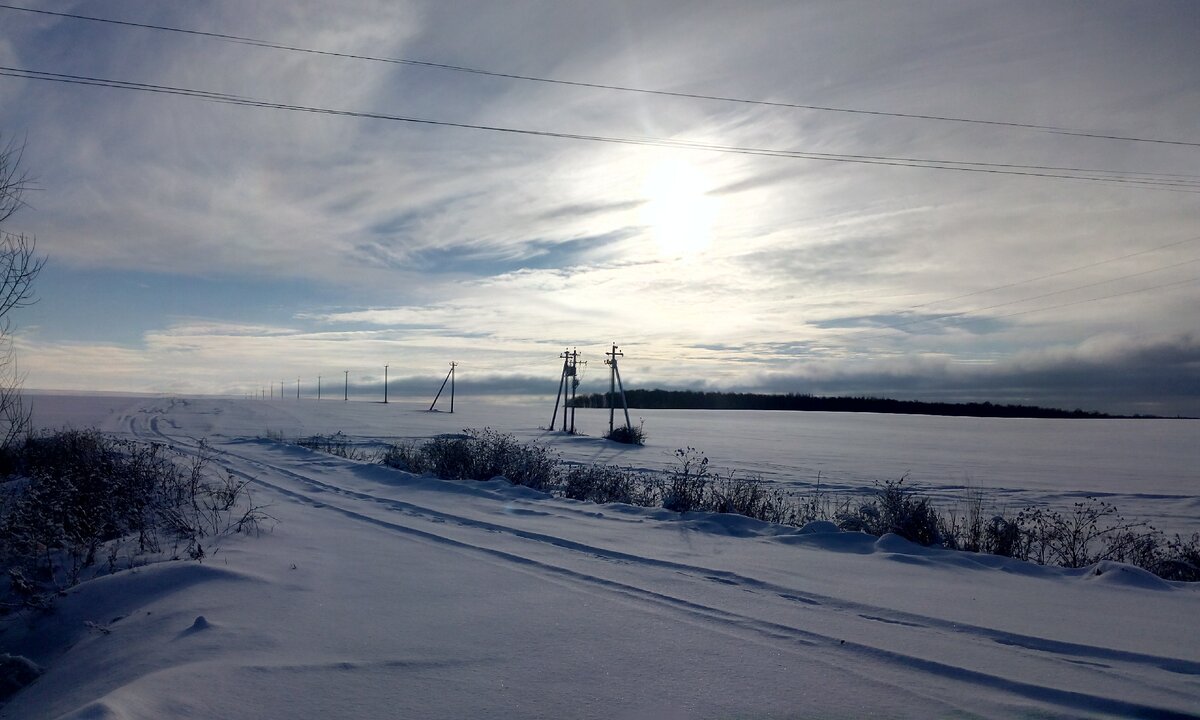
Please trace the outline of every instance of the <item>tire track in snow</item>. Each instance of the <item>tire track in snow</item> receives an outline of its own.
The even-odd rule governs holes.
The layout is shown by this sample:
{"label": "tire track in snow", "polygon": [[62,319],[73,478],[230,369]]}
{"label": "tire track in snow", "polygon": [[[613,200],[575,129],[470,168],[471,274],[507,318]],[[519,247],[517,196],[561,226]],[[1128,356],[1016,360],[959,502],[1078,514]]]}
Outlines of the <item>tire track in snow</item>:
{"label": "tire track in snow", "polygon": [[[1062,706],[1075,711],[1108,713],[1131,717],[1200,717],[1178,711],[1021,681],[962,667],[738,613],[495,548],[477,544],[359,512],[265,480],[231,465],[225,469],[310,506],[331,510],[349,518],[435,544],[490,557],[506,565],[520,567],[545,579],[596,588],[640,604],[648,603],[684,616],[708,629],[745,638],[747,634],[791,652],[802,652],[809,662],[817,652],[822,663],[877,683],[880,679],[858,672],[855,656],[910,671],[914,669],[946,679],[978,685],[1033,701]],[[502,533],[576,554],[583,558],[667,569],[694,579],[773,593],[785,600],[856,613],[858,619],[927,631],[954,632],[1025,651],[1025,659],[1056,660],[1075,665],[1088,664],[1062,655],[1094,658],[1171,670],[1177,673],[1200,674],[1200,663],[1054,641],[854,603],[840,599],[806,593],[734,573],[594,547],[571,540],[461,516],[397,500],[330,485],[287,468],[221,449],[221,455],[290,479],[319,491],[384,509],[423,522],[452,523],[465,529]],[[188,453],[199,449],[196,439],[170,436],[159,429],[159,417],[151,417],[148,430],[161,441]],[[895,691],[911,691],[911,684],[886,684]],[[1140,679],[1114,673],[1114,679],[1134,683]],[[921,695],[922,700],[943,703],[945,699]],[[145,436],[133,420],[130,428],[141,437]],[[1166,694],[1179,694],[1169,688],[1160,688]]]}

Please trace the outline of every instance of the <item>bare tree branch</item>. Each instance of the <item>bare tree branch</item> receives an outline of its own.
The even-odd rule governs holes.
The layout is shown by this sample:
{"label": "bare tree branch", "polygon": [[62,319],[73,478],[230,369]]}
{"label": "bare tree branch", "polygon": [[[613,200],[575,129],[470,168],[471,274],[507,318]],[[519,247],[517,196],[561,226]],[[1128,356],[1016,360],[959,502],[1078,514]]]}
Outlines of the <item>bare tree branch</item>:
{"label": "bare tree branch", "polygon": [[22,197],[25,190],[29,188],[31,182],[29,177],[21,168],[24,150],[24,144],[18,145],[10,140],[7,144],[0,145],[0,224],[5,221],[24,205]]}
{"label": "bare tree branch", "polygon": [[[13,344],[10,311],[34,303],[33,283],[43,267],[46,258],[36,256],[36,240],[21,234],[14,234],[0,229],[0,449],[8,448],[29,430],[31,414],[20,394],[24,376],[17,370]],[[10,142],[0,145],[0,224],[5,221],[24,205],[23,194],[30,186],[29,176],[20,168],[25,146]]]}

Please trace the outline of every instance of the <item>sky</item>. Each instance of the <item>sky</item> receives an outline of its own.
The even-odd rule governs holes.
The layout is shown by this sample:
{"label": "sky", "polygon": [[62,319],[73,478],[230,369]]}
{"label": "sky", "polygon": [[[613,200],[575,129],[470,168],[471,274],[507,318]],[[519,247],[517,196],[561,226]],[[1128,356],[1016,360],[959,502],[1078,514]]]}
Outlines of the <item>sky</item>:
{"label": "sky", "polygon": [[0,11],[0,131],[35,182],[2,230],[34,237],[47,262],[35,286],[39,303],[11,312],[13,348],[27,388],[243,395],[301,389],[381,398],[385,364],[391,393],[432,397],[453,360],[460,394],[555,395],[564,349],[577,347],[586,362],[580,392],[602,392],[610,382],[604,352],[616,342],[625,386],[888,396],[932,400],[1012,402],[1115,412],[1200,415],[1200,296],[1200,6],[1193,2],[567,2],[49,1],[14,0]]}

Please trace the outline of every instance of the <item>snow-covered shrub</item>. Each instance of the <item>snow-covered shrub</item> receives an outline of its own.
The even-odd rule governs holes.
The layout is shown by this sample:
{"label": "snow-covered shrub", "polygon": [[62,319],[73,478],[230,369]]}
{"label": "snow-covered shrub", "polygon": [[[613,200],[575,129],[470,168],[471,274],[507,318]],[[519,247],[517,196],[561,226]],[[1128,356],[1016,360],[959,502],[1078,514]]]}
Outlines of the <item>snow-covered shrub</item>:
{"label": "snow-covered shrub", "polygon": [[1191,582],[1200,582],[1200,534],[1194,533],[1190,538],[1184,539],[1178,534],[1162,546],[1158,555],[1154,558],[1153,565],[1144,567],[1164,579]]}
{"label": "snow-covered shrub", "polygon": [[511,435],[500,433],[490,428],[465,431],[474,450],[479,469],[476,475],[482,480],[502,475],[512,483],[540,490],[550,490],[556,485],[558,470],[558,456],[549,448],[532,443],[523,445]]}
{"label": "snow-covered shrub", "polygon": [[1024,545],[1020,526],[1016,522],[1000,515],[994,515],[984,529],[984,542],[978,551],[1009,557],[1017,557]]}
{"label": "snow-covered shrub", "polygon": [[171,556],[205,557],[207,539],[227,532],[254,531],[266,515],[249,501],[245,480],[209,473],[209,455],[205,445],[187,461],[162,446],[115,439],[93,431],[72,430],[27,438],[11,471],[2,484],[6,501],[0,511],[0,560],[9,578],[8,599],[0,607],[45,607],[53,593],[80,581],[85,571],[96,571],[102,558],[111,572],[126,564],[147,553],[169,552]]}
{"label": "snow-covered shrub", "polygon": [[1068,512],[1033,507],[1026,508],[1018,515],[1017,523],[1021,530],[1022,546],[1014,556],[1036,562],[1074,568],[1084,567],[1102,560],[1122,560],[1142,564],[1148,563],[1157,551],[1156,531],[1145,523],[1125,521],[1112,504],[1093,498],[1075,503]]}
{"label": "snow-covered shrub", "polygon": [[768,522],[784,524],[795,524],[797,516],[796,505],[787,493],[755,477],[738,477],[732,474],[715,480],[710,484],[707,508],[713,512],[738,514]]}
{"label": "snow-covered shrub", "polygon": [[512,483],[542,490],[552,490],[557,483],[558,458],[550,449],[534,444],[522,444],[511,435],[503,434],[489,428],[483,430],[467,429],[460,435],[448,435],[436,437],[418,445],[399,443],[388,447],[380,457],[380,463],[417,473],[430,473],[445,479],[465,479],[488,480],[501,475]]}
{"label": "snow-covered shrub", "polygon": [[881,535],[891,532],[919,544],[1000,555],[1046,564],[1081,567],[1106,559],[1139,566],[1169,580],[1200,581],[1200,534],[1172,540],[1145,523],[1124,521],[1111,505],[1092,499],[1065,513],[1043,508],[1026,508],[1014,517],[992,510],[981,492],[968,493],[965,504],[941,510],[915,488],[905,484],[907,477],[884,482],[868,497],[823,492],[819,477],[815,490],[795,496],[753,477],[716,477],[711,473],[708,458],[692,447],[675,451],[676,466],[661,473],[640,472],[613,466],[564,464],[548,448],[521,444],[514,437],[486,429],[435,438],[421,444],[397,443],[379,455],[380,463],[414,472],[427,472],[449,479],[489,479],[498,476],[568,498],[600,503],[617,502],[649,507],[658,506],[677,512],[704,511],[739,514],[766,521],[801,527],[812,521],[833,521],[842,529]]}
{"label": "snow-covered shrub", "polygon": [[615,466],[603,465],[569,465],[562,471],[556,494],[573,499],[599,503],[623,503],[646,507],[658,505],[658,499],[654,482],[646,474]]}
{"label": "snow-covered shrub", "polygon": [[420,473],[429,472],[428,468],[422,466],[424,461],[420,447],[411,441],[399,441],[391,444],[378,453],[376,461],[383,465],[408,472]]}
{"label": "snow-covered shrub", "polygon": [[709,459],[697,450],[690,447],[675,450],[676,467],[666,473],[661,490],[662,505],[665,509],[679,512],[706,509],[710,479],[708,473]]}
{"label": "snow-covered shrub", "polygon": [[631,426],[621,426],[613,428],[613,430],[605,435],[605,439],[625,444],[640,445],[644,445],[645,439],[644,422],[635,427]]}
{"label": "snow-covered shrub", "polygon": [[349,437],[340,431],[331,435],[315,435],[298,439],[295,444],[302,447],[348,459],[357,460],[369,460],[370,454],[352,444]]}
{"label": "snow-covered shrub", "polygon": [[892,533],[921,545],[942,544],[942,520],[927,498],[918,497],[915,490],[903,485],[905,478],[897,480],[889,480],[881,484],[873,496],[860,503],[856,507],[837,518],[839,526],[847,530],[857,530],[876,535]]}

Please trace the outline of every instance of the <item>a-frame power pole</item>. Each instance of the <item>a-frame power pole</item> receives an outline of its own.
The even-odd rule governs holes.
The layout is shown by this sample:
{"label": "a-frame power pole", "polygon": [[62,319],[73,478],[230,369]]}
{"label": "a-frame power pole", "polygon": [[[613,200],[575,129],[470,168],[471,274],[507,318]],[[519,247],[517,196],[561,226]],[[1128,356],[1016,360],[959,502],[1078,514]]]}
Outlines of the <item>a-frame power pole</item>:
{"label": "a-frame power pole", "polygon": [[552,420],[549,426],[550,431],[554,429],[557,422],[557,414],[561,402],[563,409],[563,431],[568,433],[568,416],[570,416],[569,425],[569,432],[573,434],[575,430],[575,413],[574,402],[578,381],[578,370],[580,353],[576,350],[565,350],[558,356],[564,360],[561,373]]}
{"label": "a-frame power pole", "polygon": [[620,387],[620,396],[623,407],[627,430],[632,434],[632,427],[628,411],[628,407],[619,372],[617,358],[623,356],[623,352],[618,352],[618,347],[614,342],[611,351],[604,354],[609,358],[604,361],[611,367],[610,380],[609,407],[610,411],[609,434],[613,433],[614,425],[615,399],[616,390]]}

